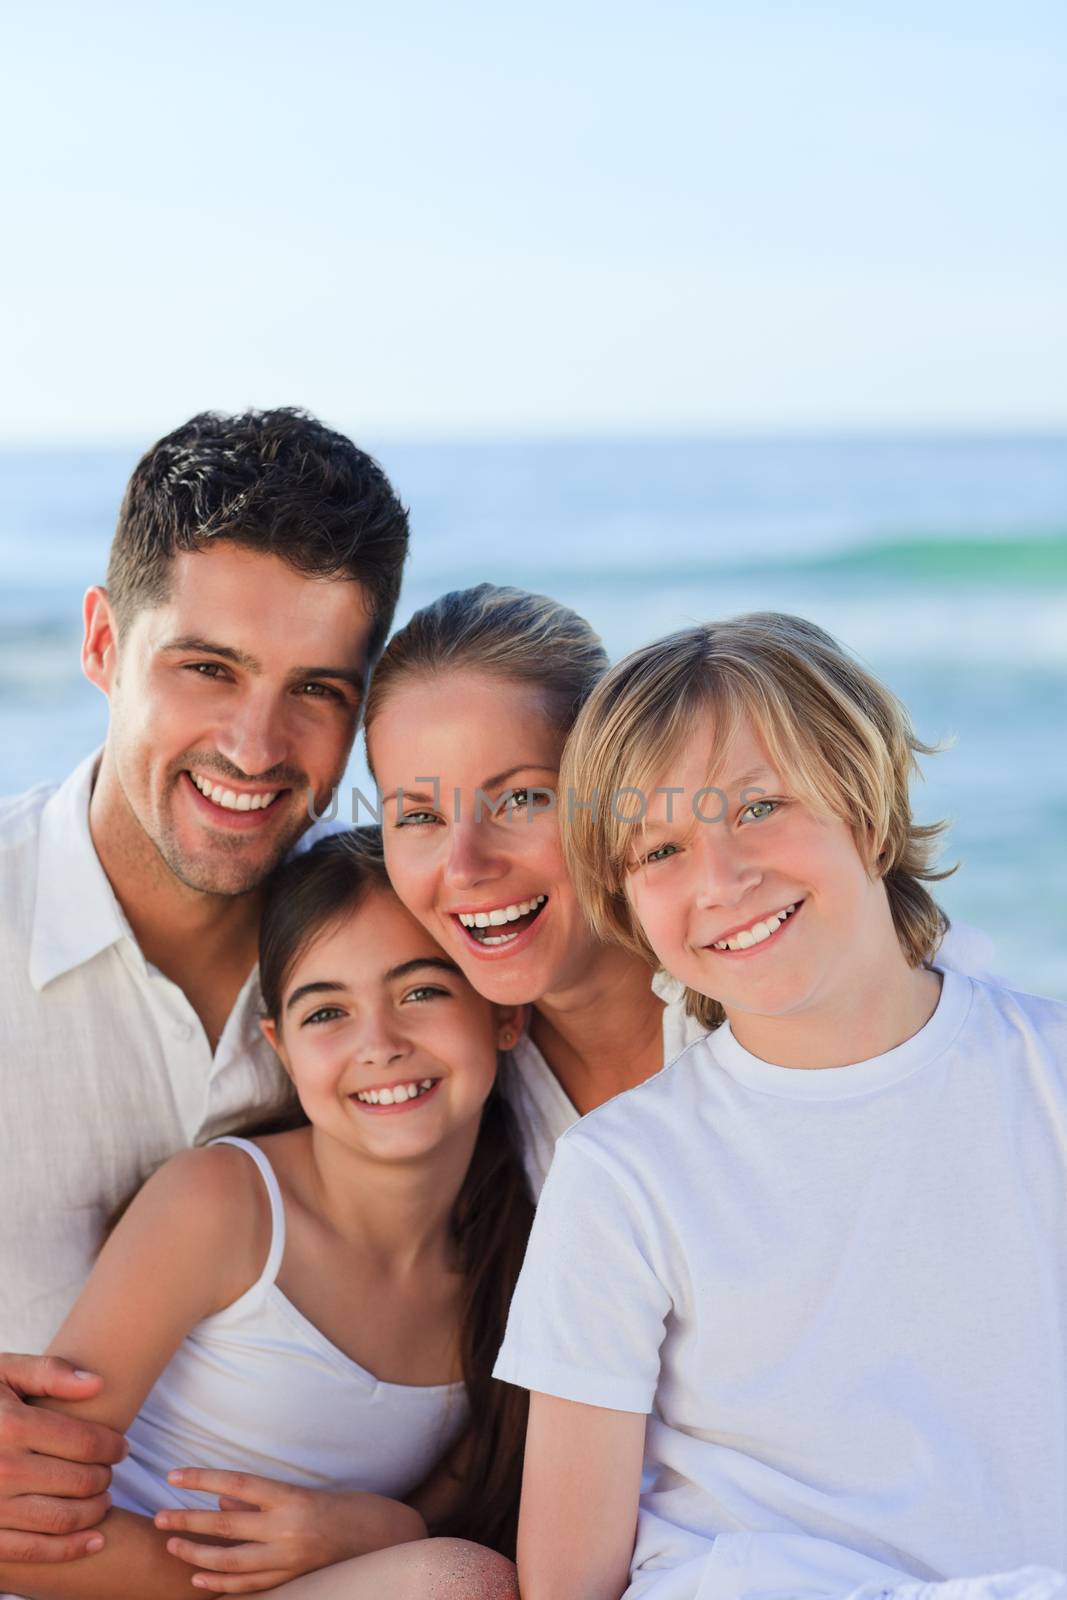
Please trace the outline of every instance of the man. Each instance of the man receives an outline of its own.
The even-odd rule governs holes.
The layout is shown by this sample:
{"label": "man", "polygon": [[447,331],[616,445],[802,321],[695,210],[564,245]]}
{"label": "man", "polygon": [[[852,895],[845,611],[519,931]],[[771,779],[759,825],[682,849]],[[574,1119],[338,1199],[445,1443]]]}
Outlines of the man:
{"label": "man", "polygon": [[[38,1350],[53,1335],[83,1283],[113,1210],[169,1154],[284,1107],[288,1091],[280,1068],[259,1034],[255,968],[261,885],[309,825],[309,799],[320,812],[347,764],[370,671],[390,628],[407,548],[407,515],[378,465],[349,441],[300,411],[284,409],[236,416],[199,415],[154,446],[136,467],[121,508],[104,587],[93,587],[84,598],[83,670],[110,701],[107,741],[63,783],[0,802],[0,941],[6,969],[4,1064],[0,1087],[0,1262],[0,1349]],[[63,1561],[83,1555],[107,1504],[105,1490],[125,1443],[109,1430],[31,1408],[20,1398],[47,1393],[88,1397],[99,1384],[56,1361],[0,1358],[0,1558]]]}

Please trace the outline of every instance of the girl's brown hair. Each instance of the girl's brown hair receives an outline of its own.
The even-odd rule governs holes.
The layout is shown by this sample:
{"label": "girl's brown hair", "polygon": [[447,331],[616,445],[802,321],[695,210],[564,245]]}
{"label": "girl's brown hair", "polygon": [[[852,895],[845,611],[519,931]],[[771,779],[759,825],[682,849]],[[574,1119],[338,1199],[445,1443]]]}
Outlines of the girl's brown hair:
{"label": "girl's brown hair", "polygon": [[[633,802],[608,804],[609,797],[651,794],[676,751],[711,717],[716,750],[724,750],[741,718],[750,717],[780,775],[809,803],[849,823],[862,858],[884,881],[898,939],[910,965],[930,961],[949,924],[924,884],[951,875],[932,864],[945,823],[919,824],[912,817],[909,788],[918,755],[937,749],[918,740],[902,703],[819,626],[785,613],[755,613],[681,631],[632,653],[607,674],[590,696],[568,741],[560,777],[562,833],[565,857],[581,903],[597,933],[656,963],[622,886],[634,841]],[[726,1015],[716,1000],[689,989],[686,1009],[710,1029]]]}
{"label": "girl's brown hair", "polygon": [[[475,1540],[514,1558],[528,1400],[527,1392],[491,1378],[492,1366],[504,1336],[509,1305],[525,1252],[533,1211],[512,1114],[498,1087],[494,1087],[486,1102],[471,1163],[456,1200],[452,1217],[452,1242],[465,1285],[460,1334],[461,1361],[471,1418],[458,1458],[463,1462],[461,1499],[454,1513],[430,1532]],[[386,870],[379,827],[361,827],[328,836],[284,865],[269,883],[260,930],[260,982],[267,1016],[278,1022],[288,977],[311,942],[349,916],[371,889],[392,891]]]}

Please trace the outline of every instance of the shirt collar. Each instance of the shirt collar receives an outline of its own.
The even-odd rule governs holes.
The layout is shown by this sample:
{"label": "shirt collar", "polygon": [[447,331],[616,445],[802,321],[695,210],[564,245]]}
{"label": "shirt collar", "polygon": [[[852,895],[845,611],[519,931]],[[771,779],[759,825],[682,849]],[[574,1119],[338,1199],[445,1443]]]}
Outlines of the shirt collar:
{"label": "shirt collar", "polygon": [[102,748],[88,755],[48,799],[41,814],[36,892],[28,974],[37,992],[57,977],[76,968],[124,937],[134,937],[96,852],[89,828],[89,802]]}

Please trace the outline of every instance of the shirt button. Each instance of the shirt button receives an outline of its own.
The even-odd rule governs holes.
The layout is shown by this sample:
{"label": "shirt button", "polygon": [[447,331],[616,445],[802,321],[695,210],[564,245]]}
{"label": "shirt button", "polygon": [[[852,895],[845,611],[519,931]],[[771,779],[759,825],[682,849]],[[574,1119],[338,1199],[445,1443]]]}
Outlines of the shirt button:
{"label": "shirt button", "polygon": [[193,1032],[191,1025],[184,1023],[178,1023],[173,1028],[173,1035],[174,1039],[180,1042],[187,1042],[191,1039]]}

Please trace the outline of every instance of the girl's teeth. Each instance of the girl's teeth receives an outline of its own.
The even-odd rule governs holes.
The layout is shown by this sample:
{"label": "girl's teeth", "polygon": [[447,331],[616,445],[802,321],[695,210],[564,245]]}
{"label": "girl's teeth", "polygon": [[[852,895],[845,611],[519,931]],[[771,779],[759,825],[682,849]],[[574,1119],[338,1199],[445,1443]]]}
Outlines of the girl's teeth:
{"label": "girl's teeth", "polygon": [[401,1103],[418,1098],[434,1086],[434,1080],[429,1078],[413,1083],[357,1093],[355,1097],[363,1103],[388,1105]]}

